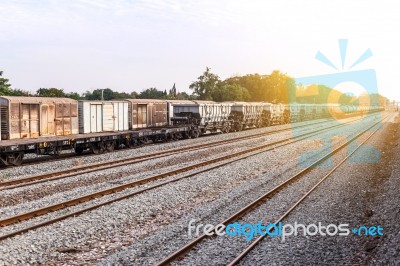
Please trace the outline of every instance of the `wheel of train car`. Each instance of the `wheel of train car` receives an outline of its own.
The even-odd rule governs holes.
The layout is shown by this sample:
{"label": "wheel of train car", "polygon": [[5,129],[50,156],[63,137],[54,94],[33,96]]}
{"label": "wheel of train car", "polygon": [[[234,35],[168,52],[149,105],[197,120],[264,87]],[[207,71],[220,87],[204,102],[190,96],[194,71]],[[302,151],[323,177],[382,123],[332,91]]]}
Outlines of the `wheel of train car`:
{"label": "wheel of train car", "polygon": [[24,154],[23,152],[21,152],[17,153],[9,154],[7,157],[7,161],[10,165],[19,166],[21,165],[23,160]]}
{"label": "wheel of train car", "polygon": [[81,155],[83,153],[84,149],[83,147],[75,147],[74,150],[76,154]]}
{"label": "wheel of train car", "polygon": [[165,134],[163,141],[166,142],[167,142],[171,141],[172,137],[171,138],[171,134],[167,133],[168,134]]}
{"label": "wheel of train car", "polygon": [[90,147],[92,152],[95,154],[99,154],[103,153],[105,149],[104,144],[103,142],[100,142],[96,143],[91,143]]}
{"label": "wheel of train car", "polygon": [[147,144],[149,141],[150,140],[146,137],[140,137],[139,140],[139,145],[143,144]]}
{"label": "wheel of train car", "polygon": [[134,146],[133,140],[129,139],[125,139],[124,141],[124,145],[128,148],[130,148]]}
{"label": "wheel of train car", "polygon": [[192,130],[192,136],[190,137],[194,138],[198,138],[199,136],[199,131],[198,130],[194,130],[193,132]]}
{"label": "wheel of train car", "polygon": [[108,152],[113,152],[114,150],[115,145],[113,141],[108,141],[107,143],[106,141],[105,147]]}

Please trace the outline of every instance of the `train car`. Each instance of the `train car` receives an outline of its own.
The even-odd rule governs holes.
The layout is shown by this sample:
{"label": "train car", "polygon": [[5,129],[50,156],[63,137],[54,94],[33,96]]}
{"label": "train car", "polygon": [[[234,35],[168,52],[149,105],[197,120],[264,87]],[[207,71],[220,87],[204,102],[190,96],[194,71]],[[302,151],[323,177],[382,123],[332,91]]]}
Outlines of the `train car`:
{"label": "train car", "polygon": [[195,126],[195,132],[200,134],[220,132],[230,132],[231,124],[229,120],[229,117],[231,113],[231,103],[219,103],[208,101],[192,101],[190,102],[176,102],[171,105],[173,109],[173,118],[171,119],[174,124],[180,123],[181,124],[189,124]]}
{"label": "train car", "polygon": [[285,119],[287,123],[301,121],[302,119],[302,113],[303,113],[301,104],[293,103],[291,104],[285,105]]}
{"label": "train car", "polygon": [[78,105],[79,127],[79,133],[94,133],[99,132],[120,131],[129,130],[128,115],[128,101],[79,101]]}
{"label": "train car", "polygon": [[[167,104],[168,116],[168,124],[172,126],[175,124],[176,124],[177,121],[172,121],[172,119],[174,116],[174,107],[175,105],[186,104],[195,104],[195,102],[191,100],[166,100]],[[214,103],[215,102],[209,101],[206,102]]]}
{"label": "train car", "polygon": [[316,104],[316,115],[315,117],[316,119],[329,117],[329,104]]}
{"label": "train car", "polygon": [[36,138],[40,136],[61,136],[74,134],[78,133],[78,102],[72,99],[66,98],[29,97],[0,96],[0,103],[1,131],[1,140],[6,140],[30,138]]}
{"label": "train car", "polygon": [[235,131],[239,131],[245,128],[258,127],[262,126],[262,114],[266,103],[258,102],[252,102],[254,103],[246,102],[232,102],[232,109],[230,117],[234,122],[234,126],[233,127]]}
{"label": "train car", "polygon": [[284,113],[285,109],[284,105],[280,104],[264,103],[263,107],[262,118],[261,116],[262,122],[262,126],[267,126],[277,124],[283,124],[284,122]]}
{"label": "train car", "polygon": [[165,100],[149,99],[126,99],[129,103],[128,111],[129,119],[129,128],[133,130],[137,129],[146,128],[160,127],[164,127],[169,125],[168,118],[168,104]]}

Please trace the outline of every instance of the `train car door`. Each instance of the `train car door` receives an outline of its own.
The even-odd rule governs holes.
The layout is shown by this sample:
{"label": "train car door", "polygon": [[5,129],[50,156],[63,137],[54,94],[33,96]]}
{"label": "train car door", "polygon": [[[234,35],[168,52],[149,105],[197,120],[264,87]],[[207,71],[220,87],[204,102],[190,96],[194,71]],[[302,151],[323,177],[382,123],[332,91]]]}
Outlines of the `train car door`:
{"label": "train car door", "polygon": [[42,106],[41,104],[41,112],[40,116],[41,120],[40,125],[40,135],[54,135],[54,124],[55,116],[54,109],[54,105],[43,104]]}
{"label": "train car door", "polygon": [[38,137],[39,135],[39,104],[21,104],[22,117],[21,122],[21,138],[30,138]]}
{"label": "train car door", "polygon": [[150,122],[149,120],[149,125],[154,126],[156,126],[157,122],[157,116],[156,103],[155,103],[151,105],[151,114],[149,114]]}
{"label": "train car door", "polygon": [[101,132],[102,128],[102,105],[100,104],[91,104],[90,111],[91,117],[90,121],[91,125],[91,132]]}
{"label": "train car door", "polygon": [[[116,129],[115,120],[115,107],[114,103],[106,102],[102,104],[102,109],[103,111],[102,116],[103,124],[102,131],[113,131]],[[101,115],[102,114],[97,113],[97,115]]]}
{"label": "train car door", "polygon": [[147,105],[145,104],[138,104],[137,121],[138,128],[143,128],[147,126]]}
{"label": "train car door", "polygon": [[40,131],[40,135],[47,135],[49,134],[48,129],[48,105],[42,105],[41,108],[41,118]]}

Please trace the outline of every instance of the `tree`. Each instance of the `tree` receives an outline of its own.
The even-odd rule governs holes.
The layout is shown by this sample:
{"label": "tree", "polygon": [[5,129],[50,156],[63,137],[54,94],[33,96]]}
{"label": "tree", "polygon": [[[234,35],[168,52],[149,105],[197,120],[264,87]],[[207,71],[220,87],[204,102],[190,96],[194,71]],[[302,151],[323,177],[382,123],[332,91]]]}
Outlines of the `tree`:
{"label": "tree", "polygon": [[285,74],[284,74],[277,70],[274,70],[271,74],[267,76],[267,85],[269,93],[268,97],[267,95],[267,101],[276,103],[274,102],[288,103],[288,99],[291,95],[290,94],[295,92],[296,91],[292,90],[296,88],[294,79]]}
{"label": "tree", "polygon": [[2,77],[3,71],[0,71],[0,96],[10,95],[11,87],[10,89],[11,85],[7,82],[9,82],[9,80],[5,78]]}
{"label": "tree", "polygon": [[285,74],[284,74],[277,70],[275,70],[269,75],[250,74],[243,76],[235,76],[227,79],[223,82],[232,85],[236,84],[242,87],[246,88],[250,96],[249,101],[253,101],[257,102],[259,101],[279,103],[288,103],[288,97],[293,95],[295,96],[296,85],[294,79]]}
{"label": "tree", "polygon": [[199,96],[200,101],[201,100],[212,100],[212,94],[213,92],[221,81],[217,75],[210,72],[210,68],[206,66],[206,70],[203,74],[203,75],[199,76],[197,81],[192,82],[189,87],[189,88],[193,90],[195,95]]}
{"label": "tree", "polygon": [[81,100],[82,98],[80,94],[76,92],[73,92],[65,94],[65,97],[70,98],[76,100]]}
{"label": "tree", "polygon": [[9,95],[12,96],[32,96],[30,92],[19,89],[11,89],[11,91]]}
{"label": "tree", "polygon": [[103,100],[110,100],[114,99],[114,91],[108,88],[104,89],[96,89],[92,91],[93,92],[88,91],[84,94],[84,98],[87,100],[102,100],[102,96],[103,98]]}
{"label": "tree", "polygon": [[180,92],[176,95],[175,99],[180,100],[188,100],[190,99],[190,95],[188,93],[184,92]]}
{"label": "tree", "polygon": [[258,74],[247,74],[249,75],[241,76],[235,76],[227,79],[223,82],[232,85],[236,84],[247,89],[250,95],[250,101],[267,101],[269,93],[266,76],[262,76]]}
{"label": "tree", "polygon": [[41,88],[37,90],[36,95],[40,97],[58,97],[60,98],[65,97],[65,93],[64,93],[63,89],[51,88]]}
{"label": "tree", "polygon": [[213,91],[212,98],[213,100],[218,102],[227,101],[247,101],[250,99],[250,95],[247,89],[237,84],[228,84],[222,83]]}
{"label": "tree", "polygon": [[177,90],[174,82],[173,87],[169,90],[168,97],[166,98],[171,99],[176,99],[177,97]]}
{"label": "tree", "polygon": [[166,93],[167,92],[158,90],[155,88],[150,88],[145,90],[140,93],[138,98],[145,99],[165,99],[166,95]]}

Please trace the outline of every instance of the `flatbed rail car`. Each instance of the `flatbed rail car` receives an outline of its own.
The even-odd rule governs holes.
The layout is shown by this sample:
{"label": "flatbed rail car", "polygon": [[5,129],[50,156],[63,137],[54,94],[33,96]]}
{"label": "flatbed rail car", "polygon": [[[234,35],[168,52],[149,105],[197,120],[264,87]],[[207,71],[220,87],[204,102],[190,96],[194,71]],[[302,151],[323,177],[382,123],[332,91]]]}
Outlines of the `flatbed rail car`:
{"label": "flatbed rail car", "polygon": [[98,154],[108,151],[109,152],[113,151],[115,147],[130,147],[137,146],[151,142],[163,142],[187,138],[191,138],[191,128],[187,126],[182,126],[178,127],[150,128],[132,131],[133,130],[114,132],[104,132],[84,134],[76,134],[65,136],[57,136],[33,138],[6,140],[0,142],[0,165],[7,166],[16,166],[21,165],[25,154],[48,155],[53,155],[58,156],[62,150],[74,149],[75,153],[80,154],[87,150],[92,152]]}

